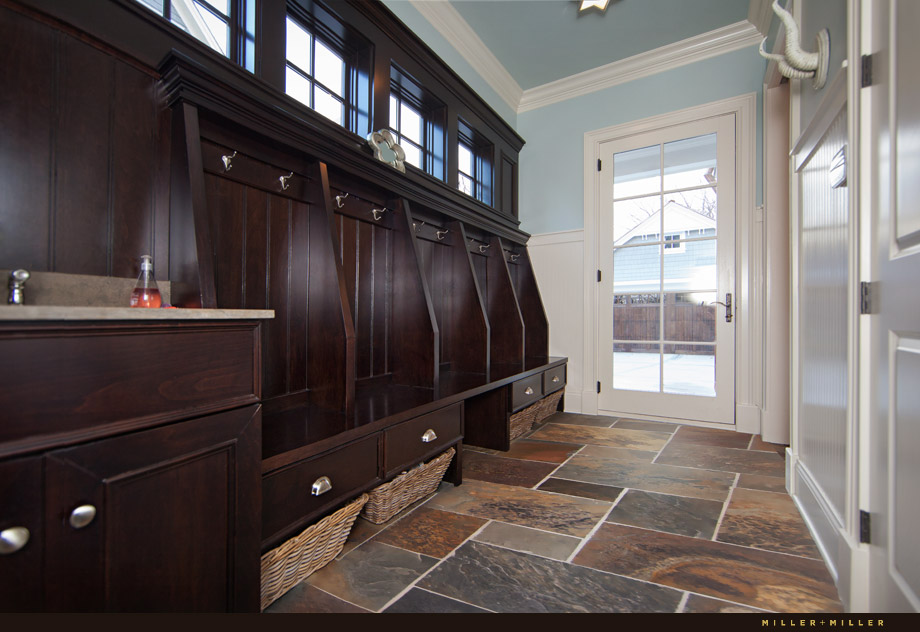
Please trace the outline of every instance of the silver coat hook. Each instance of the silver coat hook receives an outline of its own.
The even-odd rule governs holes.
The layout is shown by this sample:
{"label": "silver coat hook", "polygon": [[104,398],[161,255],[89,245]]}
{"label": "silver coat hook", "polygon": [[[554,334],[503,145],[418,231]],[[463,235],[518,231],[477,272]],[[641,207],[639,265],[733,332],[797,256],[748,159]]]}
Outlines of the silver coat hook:
{"label": "silver coat hook", "polygon": [[440,230],[435,232],[438,240],[443,240],[445,235],[446,236],[449,232],[449,230],[445,230],[441,231]]}
{"label": "silver coat hook", "polygon": [[293,171],[286,176],[279,176],[280,185],[282,190],[287,190],[289,187],[288,181],[293,175]]}
{"label": "silver coat hook", "polygon": [[232,155],[223,155],[222,160],[224,167],[225,172],[229,171],[232,167],[232,160],[237,156],[237,151],[234,151]]}
{"label": "silver coat hook", "polygon": [[423,221],[423,222],[419,223],[413,222],[412,227],[413,225],[413,230],[416,232],[420,232],[422,226],[423,226],[427,223]]}
{"label": "silver coat hook", "polygon": [[486,250],[487,249],[491,246],[489,245],[480,245],[479,248],[479,252],[484,254]]}
{"label": "silver coat hook", "polygon": [[383,215],[387,210],[384,206],[383,210],[379,209],[372,208],[372,213],[375,221],[379,221]]}
{"label": "silver coat hook", "polygon": [[510,257],[509,257],[512,262],[516,261],[519,257],[521,255],[517,254],[511,254]]}
{"label": "silver coat hook", "polygon": [[335,198],[337,208],[343,208],[344,204],[344,199],[348,197],[350,195],[347,193],[343,193],[345,194],[336,195]]}

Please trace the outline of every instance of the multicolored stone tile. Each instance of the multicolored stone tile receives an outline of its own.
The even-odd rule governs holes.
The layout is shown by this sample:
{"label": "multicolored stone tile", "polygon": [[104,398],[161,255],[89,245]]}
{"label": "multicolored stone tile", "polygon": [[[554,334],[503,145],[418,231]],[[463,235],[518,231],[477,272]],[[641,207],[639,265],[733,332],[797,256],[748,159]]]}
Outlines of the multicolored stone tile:
{"label": "multicolored stone tile", "polygon": [[787,494],[745,489],[734,489],[716,538],[719,542],[726,542],[761,549],[820,559],[820,553],[815,544],[805,523],[792,499]]}
{"label": "multicolored stone tile", "polygon": [[531,488],[536,485],[556,469],[557,464],[511,458],[478,452],[470,452],[463,455],[463,475],[465,479],[474,479]]}
{"label": "multicolored stone tile", "polygon": [[375,612],[381,609],[422,575],[437,563],[437,559],[370,540],[351,551],[345,556],[330,563],[306,578],[304,582],[346,601]]}
{"label": "multicolored stone tile", "polygon": [[460,486],[442,490],[427,503],[426,507],[448,511],[580,537],[587,535],[596,524],[600,522],[610,507],[610,503],[581,498],[576,498],[518,487],[473,480],[467,480]]}
{"label": "multicolored stone tile", "polygon": [[776,453],[752,451],[732,448],[676,443],[672,441],[655,459],[655,463],[702,469],[780,477],[785,475],[785,460]]}
{"label": "multicolored stone tile", "polygon": [[787,494],[785,477],[766,476],[751,474],[741,474],[736,486],[741,488],[759,490]]}
{"label": "multicolored stone tile", "polygon": [[452,556],[418,582],[419,587],[497,612],[520,613],[580,612],[585,613],[624,612],[675,612],[682,595],[679,591],[577,566],[471,541],[466,543]]}
{"label": "multicolored stone tile", "polygon": [[701,539],[620,525],[605,523],[593,535],[572,561],[577,564],[754,607],[781,612],[839,612],[843,611],[833,580],[822,561],[781,554]]}
{"label": "multicolored stone tile", "polygon": [[617,428],[632,429],[660,432],[666,432],[672,435],[681,426],[677,424],[662,422],[647,421],[621,418],[613,426]]}
{"label": "multicolored stone tile", "polygon": [[490,611],[425,590],[414,587],[383,611],[383,613],[417,613],[421,614],[428,613],[434,614],[473,613],[486,613]]}
{"label": "multicolored stone tile", "polygon": [[752,440],[748,448],[750,450],[775,452],[781,455],[785,454],[786,445],[763,442],[761,435],[755,435]]}
{"label": "multicolored stone tile", "polygon": [[539,490],[611,502],[615,502],[623,490],[622,488],[557,478],[550,477],[537,488]]}
{"label": "multicolored stone tile", "polygon": [[370,611],[347,602],[306,583],[302,582],[292,588],[265,609],[264,613],[369,613]]}
{"label": "multicolored stone tile", "polygon": [[579,453],[580,455],[601,458],[625,461],[637,463],[651,463],[657,455],[657,452],[653,452],[647,451],[586,445]]}
{"label": "multicolored stone tile", "polygon": [[554,414],[549,421],[556,424],[581,425],[585,426],[604,427],[606,428],[612,426],[617,419],[614,417],[589,415],[562,412]]}
{"label": "multicolored stone tile", "polygon": [[534,554],[543,557],[564,561],[572,554],[581,542],[580,538],[573,537],[505,523],[492,521],[484,529],[475,535],[474,540],[522,552]]}
{"label": "multicolored stone tile", "polygon": [[651,529],[700,538],[711,539],[716,529],[724,502],[647,492],[630,488],[607,516],[606,521]]}
{"label": "multicolored stone tile", "polygon": [[652,492],[722,501],[727,498],[735,478],[735,474],[651,463],[634,463],[590,456],[581,453],[576,455],[554,473],[554,477],[626,488],[634,488]]}
{"label": "multicolored stone tile", "polygon": [[569,425],[553,424],[546,425],[531,435],[531,439],[581,444],[588,444],[609,447],[625,448],[635,450],[658,451],[667,443],[669,436],[662,433],[637,430]]}
{"label": "multicolored stone tile", "polygon": [[671,443],[688,443],[698,445],[714,446],[746,449],[750,443],[752,434],[734,432],[733,431],[683,425],[676,431]]}
{"label": "multicolored stone tile", "polygon": [[436,558],[443,558],[484,525],[488,522],[481,518],[433,509],[426,507],[421,507],[373,537],[373,541],[386,544]]}
{"label": "multicolored stone tile", "polygon": [[705,597],[698,595],[690,594],[681,612],[686,613],[760,613],[765,611],[729,602],[721,600]]}

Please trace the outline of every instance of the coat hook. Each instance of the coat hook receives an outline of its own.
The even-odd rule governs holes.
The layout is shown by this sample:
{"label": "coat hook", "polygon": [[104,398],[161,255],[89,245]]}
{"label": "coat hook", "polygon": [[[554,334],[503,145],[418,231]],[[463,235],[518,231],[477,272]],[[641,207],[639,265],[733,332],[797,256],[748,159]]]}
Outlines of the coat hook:
{"label": "coat hook", "polygon": [[485,253],[486,249],[487,249],[491,246],[489,245],[480,245],[479,248],[479,252],[483,254]]}
{"label": "coat hook", "polygon": [[509,258],[513,262],[517,260],[517,258],[521,255],[517,254],[511,254]]}
{"label": "coat hook", "polygon": [[375,221],[379,221],[383,215],[387,210],[384,206],[383,210],[379,209],[372,208],[372,213]]}
{"label": "coat hook", "polygon": [[413,225],[413,230],[416,232],[420,232],[422,226],[423,226],[427,223],[423,221],[423,222],[419,223],[413,222],[412,227]]}
{"label": "coat hook", "polygon": [[438,240],[443,240],[445,235],[449,233],[449,230],[445,230],[441,231],[440,230],[435,232]]}
{"label": "coat hook", "polygon": [[280,185],[282,190],[287,190],[290,186],[287,181],[293,176],[293,172],[292,172],[286,176],[279,176]]}
{"label": "coat hook", "polygon": [[232,160],[237,156],[237,151],[234,151],[232,155],[222,155],[222,161],[224,165],[224,170],[225,172],[229,171],[232,167]]}
{"label": "coat hook", "polygon": [[344,204],[344,199],[348,197],[349,195],[347,192],[346,193],[338,195],[335,196],[336,204],[337,208],[343,208]]}

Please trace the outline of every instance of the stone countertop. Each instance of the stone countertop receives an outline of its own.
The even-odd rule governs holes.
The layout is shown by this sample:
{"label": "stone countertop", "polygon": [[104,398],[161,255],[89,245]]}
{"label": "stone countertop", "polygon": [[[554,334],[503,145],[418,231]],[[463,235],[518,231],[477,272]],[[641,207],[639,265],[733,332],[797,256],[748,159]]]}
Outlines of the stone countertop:
{"label": "stone countertop", "polygon": [[274,310],[232,309],[144,308],[114,307],[87,307],[36,305],[25,305],[19,306],[1,305],[0,310],[0,321],[31,321],[52,320],[56,321],[143,320],[218,320],[269,319],[274,318]]}

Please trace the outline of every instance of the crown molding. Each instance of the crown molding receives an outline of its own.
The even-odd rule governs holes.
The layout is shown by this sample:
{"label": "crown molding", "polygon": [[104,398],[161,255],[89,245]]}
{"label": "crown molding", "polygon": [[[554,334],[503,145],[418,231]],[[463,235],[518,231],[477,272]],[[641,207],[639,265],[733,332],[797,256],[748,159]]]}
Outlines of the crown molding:
{"label": "crown molding", "polygon": [[518,110],[523,90],[507,70],[488,48],[454,7],[445,0],[410,0],[411,4],[434,26],[474,69],[514,111]]}
{"label": "crown molding", "polygon": [[758,31],[763,37],[767,37],[772,21],[774,15],[772,7],[772,0],[750,0],[747,20],[756,27]]}
{"label": "crown molding", "polygon": [[641,54],[614,62],[524,91],[517,109],[518,113],[535,109],[672,69],[751,46],[759,46],[762,36],[753,24],[745,20]]}

